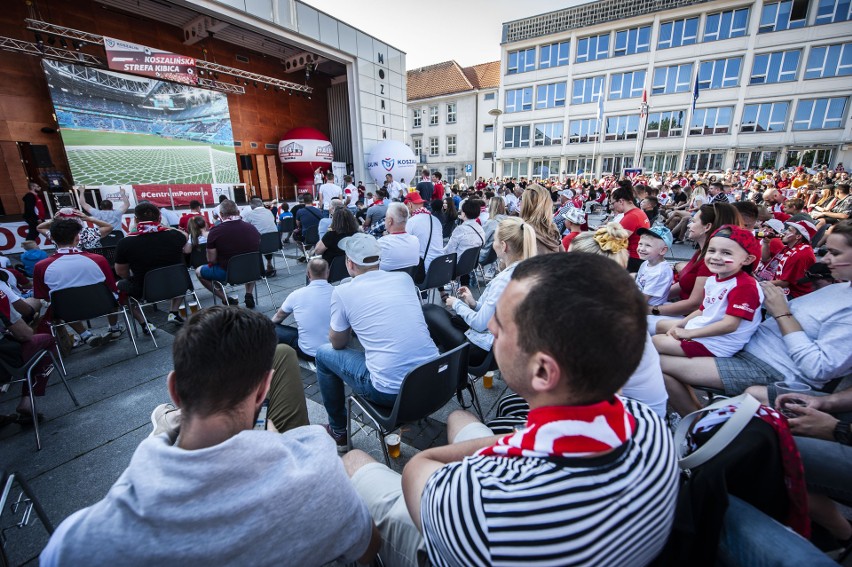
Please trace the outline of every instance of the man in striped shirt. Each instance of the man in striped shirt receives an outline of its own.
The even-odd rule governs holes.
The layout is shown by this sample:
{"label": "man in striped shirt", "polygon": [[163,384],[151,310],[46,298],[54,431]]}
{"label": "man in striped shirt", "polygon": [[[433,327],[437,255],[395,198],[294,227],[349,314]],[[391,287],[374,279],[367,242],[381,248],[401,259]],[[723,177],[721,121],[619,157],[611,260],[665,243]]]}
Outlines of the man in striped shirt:
{"label": "man in striped shirt", "polygon": [[677,469],[672,439],[663,422],[646,405],[615,396],[641,361],[648,307],[624,270],[610,259],[588,254],[554,254],[535,257],[518,265],[490,323],[496,358],[506,383],[531,405],[526,428],[507,436],[495,436],[467,412],[454,412],[448,421],[448,437],[453,444],[424,451],[410,460],[401,477],[359,452],[352,452],[343,459],[355,487],[367,504],[385,540],[380,556],[388,565],[425,564],[442,565],[646,565],[659,554],[669,534],[677,493]]}

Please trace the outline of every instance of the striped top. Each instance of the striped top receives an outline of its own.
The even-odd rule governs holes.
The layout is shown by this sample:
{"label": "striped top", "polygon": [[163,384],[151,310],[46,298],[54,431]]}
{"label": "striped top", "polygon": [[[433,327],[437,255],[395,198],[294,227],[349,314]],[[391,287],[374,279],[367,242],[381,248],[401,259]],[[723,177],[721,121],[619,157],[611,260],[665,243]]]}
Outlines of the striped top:
{"label": "striped top", "polygon": [[509,565],[647,565],[661,552],[670,531],[677,496],[678,474],[672,438],[664,423],[647,405],[623,398],[626,409],[636,418],[636,430],[631,440],[606,455],[589,458],[511,458],[476,456],[443,467],[429,479],[422,497],[421,517],[425,542],[431,564],[440,566]]}

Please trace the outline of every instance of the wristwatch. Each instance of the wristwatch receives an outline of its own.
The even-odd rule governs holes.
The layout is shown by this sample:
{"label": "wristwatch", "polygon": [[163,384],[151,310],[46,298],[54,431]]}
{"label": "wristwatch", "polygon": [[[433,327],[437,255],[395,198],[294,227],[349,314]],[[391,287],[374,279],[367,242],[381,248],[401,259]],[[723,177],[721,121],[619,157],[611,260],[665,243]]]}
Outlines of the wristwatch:
{"label": "wristwatch", "polygon": [[652,316],[653,315],[658,316],[660,315],[660,311],[658,306],[653,306],[651,309]]}
{"label": "wristwatch", "polygon": [[834,433],[833,433],[835,440],[842,444],[847,445],[852,445],[852,431],[850,431],[850,422],[842,421],[838,421],[834,429]]}

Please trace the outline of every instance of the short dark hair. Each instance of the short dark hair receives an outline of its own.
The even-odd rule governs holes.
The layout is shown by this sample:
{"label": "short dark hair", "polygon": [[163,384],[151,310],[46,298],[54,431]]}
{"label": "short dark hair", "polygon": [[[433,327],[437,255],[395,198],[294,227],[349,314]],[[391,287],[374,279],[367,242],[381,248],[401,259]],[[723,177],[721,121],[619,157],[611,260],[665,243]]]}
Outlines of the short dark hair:
{"label": "short dark hair", "polygon": [[135,217],[139,221],[147,222],[159,220],[161,215],[159,209],[153,204],[149,202],[137,204],[134,210]]}
{"label": "short dark hair", "polygon": [[113,210],[113,203],[110,199],[106,199],[101,201],[99,208],[106,211]]}
{"label": "short dark hair", "polygon": [[173,345],[173,355],[176,389],[184,412],[204,416],[230,410],[243,401],[255,390],[272,368],[277,339],[272,321],[260,313],[236,307],[214,306],[200,311],[192,316],[176,335]]}
{"label": "short dark hair", "polygon": [[751,201],[737,201],[731,205],[739,212],[741,216],[746,216],[755,219],[757,219],[759,215],[759,210],[757,204]]}
{"label": "short dark hair", "polygon": [[50,239],[58,246],[71,245],[76,237],[82,230],[82,225],[75,219],[57,219],[52,222],[50,228]]}
{"label": "short dark hair", "polygon": [[835,188],[837,190],[844,194],[849,194],[850,192],[850,185],[845,183],[841,183],[836,185]]}
{"label": "short dark hair", "polygon": [[632,186],[621,185],[617,189],[613,190],[610,199],[613,203],[619,200],[623,200],[631,202],[635,205],[635,195]]}
{"label": "short dark hair", "polygon": [[442,178],[442,174],[440,171],[436,171],[432,174],[439,180],[443,179]]}
{"label": "short dark hair", "polygon": [[197,209],[202,207],[202,203],[197,200],[191,200],[189,204],[191,210],[192,209]]}
{"label": "short dark hair", "polygon": [[472,220],[476,219],[480,216],[482,207],[484,203],[480,200],[471,198],[466,200],[461,207],[462,211],[468,219]]}
{"label": "short dark hair", "polygon": [[[545,352],[554,357],[569,381],[569,389],[577,398],[578,404],[588,404],[610,399],[627,381],[638,366],[643,354],[647,329],[647,303],[630,276],[617,262],[600,255],[576,252],[568,254],[550,254],[535,256],[520,263],[513,272],[511,280],[532,280],[527,295],[515,309],[514,320],[518,329],[524,329],[518,335],[519,348],[526,353]],[[617,344],[617,352],[612,351]]]}

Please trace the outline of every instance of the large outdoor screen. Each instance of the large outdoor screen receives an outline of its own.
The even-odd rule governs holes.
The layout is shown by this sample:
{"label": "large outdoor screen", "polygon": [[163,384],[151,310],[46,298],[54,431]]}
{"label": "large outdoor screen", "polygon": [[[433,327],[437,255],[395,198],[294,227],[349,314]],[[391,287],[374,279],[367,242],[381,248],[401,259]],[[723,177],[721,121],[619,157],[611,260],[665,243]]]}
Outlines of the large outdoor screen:
{"label": "large outdoor screen", "polygon": [[78,185],[196,184],[239,183],[228,104],[226,94],[180,84],[44,59],[43,65],[74,182]]}

